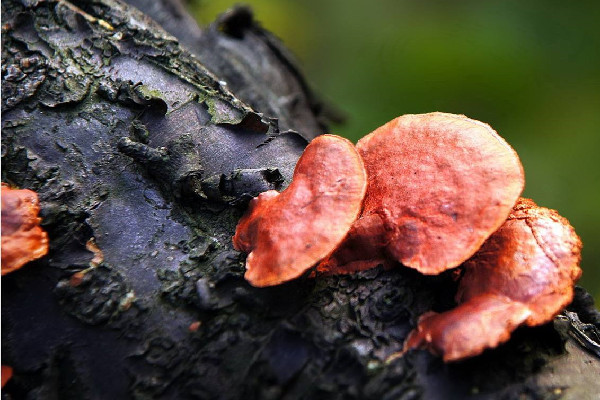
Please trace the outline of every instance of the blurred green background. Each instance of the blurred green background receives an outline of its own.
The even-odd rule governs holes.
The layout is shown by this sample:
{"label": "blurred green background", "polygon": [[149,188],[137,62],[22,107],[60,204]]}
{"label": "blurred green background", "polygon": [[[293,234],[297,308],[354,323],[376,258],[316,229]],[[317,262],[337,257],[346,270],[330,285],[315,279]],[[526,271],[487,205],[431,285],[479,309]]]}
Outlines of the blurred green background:
{"label": "blurred green background", "polygon": [[[460,113],[491,124],[519,153],[526,172],[526,187],[524,196],[533,198],[538,204],[559,210],[573,224],[584,243],[581,285],[591,291],[600,305],[600,131],[600,1],[479,1],[317,0],[251,0],[244,2],[253,8],[257,20],[274,33],[295,53],[310,83],[320,95],[346,112],[349,118],[345,125],[332,127],[332,132],[356,140],[400,114],[439,111]],[[231,0],[195,0],[188,4],[201,24],[207,24],[236,2]]]}

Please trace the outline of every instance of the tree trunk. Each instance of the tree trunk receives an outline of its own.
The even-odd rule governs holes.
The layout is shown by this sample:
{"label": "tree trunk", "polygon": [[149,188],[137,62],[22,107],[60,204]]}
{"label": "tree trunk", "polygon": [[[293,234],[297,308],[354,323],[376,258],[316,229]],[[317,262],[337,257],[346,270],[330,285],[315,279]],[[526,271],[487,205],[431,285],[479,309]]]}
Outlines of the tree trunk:
{"label": "tree trunk", "polygon": [[[241,7],[227,13],[205,30],[198,29],[176,0],[130,2],[159,21],[171,34],[138,10],[115,0],[74,1],[10,0],[2,1],[2,181],[34,190],[40,195],[44,228],[50,233],[50,255],[2,278],[2,364],[14,367],[14,376],[3,390],[5,398],[76,399],[169,398],[230,399],[327,399],[588,398],[599,392],[600,361],[571,338],[562,322],[518,330],[507,344],[468,361],[446,365],[425,351],[414,351],[388,364],[384,360],[398,349],[422,312],[451,308],[455,285],[448,274],[427,278],[409,269],[373,270],[349,276],[302,278],[280,286],[258,289],[244,281],[244,255],[232,249],[231,237],[249,199],[264,190],[285,188],[306,142],[323,131],[327,118],[337,118],[313,95],[282,45],[254,22],[249,10]],[[600,316],[581,289],[572,307],[583,321],[600,325]],[[85,248],[92,237],[104,256],[97,267],[88,266],[94,254]],[[82,282],[71,279],[73,273],[84,270]]]}

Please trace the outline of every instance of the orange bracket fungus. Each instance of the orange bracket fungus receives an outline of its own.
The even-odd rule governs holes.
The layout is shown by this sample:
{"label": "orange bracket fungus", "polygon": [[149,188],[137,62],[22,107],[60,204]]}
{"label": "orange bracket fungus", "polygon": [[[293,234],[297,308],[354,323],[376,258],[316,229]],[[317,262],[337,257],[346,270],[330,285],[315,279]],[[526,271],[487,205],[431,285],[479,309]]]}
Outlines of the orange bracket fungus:
{"label": "orange bracket fungus", "polygon": [[573,228],[553,210],[538,207],[531,200],[519,198],[524,186],[524,172],[516,152],[488,125],[461,115],[433,113],[398,117],[358,141],[356,149],[345,139],[330,135],[318,136],[307,148],[298,162],[291,185],[283,192],[267,191],[252,200],[249,209],[238,225],[233,241],[236,249],[248,252],[246,278],[254,286],[274,285],[297,277],[317,263],[317,270],[324,274],[348,273],[368,269],[382,264],[387,268],[399,263],[431,276],[463,264],[464,273],[456,297],[459,307],[440,314],[430,312],[420,317],[417,327],[406,340],[403,352],[413,348],[427,348],[449,362],[471,357],[508,340],[513,330],[523,324],[534,326],[549,322],[572,300],[574,284],[581,274],[579,266],[581,243]]}
{"label": "orange bracket fungus", "polygon": [[371,268],[391,258],[424,274],[436,274],[459,265],[474,254],[488,237],[505,221],[524,187],[524,173],[516,152],[488,125],[461,115],[442,113],[431,113],[418,115],[405,115],[394,119],[358,141],[357,148],[367,169],[368,183],[362,215],[354,225],[347,239],[336,252],[319,266],[319,270],[328,273],[339,273]]}
{"label": "orange bracket fungus", "polygon": [[1,197],[1,225],[2,229],[1,236],[1,258],[2,264],[0,272],[4,275],[20,268],[27,263],[43,256],[48,252],[48,235],[39,225],[41,220],[38,216],[39,210],[38,196],[35,192],[25,189],[13,189],[2,182]]}
{"label": "orange bracket fungus", "polygon": [[411,333],[405,344],[405,350],[417,347],[429,348],[432,352],[442,355],[445,361],[459,360],[480,354],[484,349],[494,347],[508,340],[512,331],[521,324],[532,326],[540,325],[550,321],[573,299],[573,285],[582,273],[579,267],[581,243],[570,223],[555,211],[539,207],[530,199],[520,199],[505,223],[490,237],[476,254],[464,264],[464,273],[455,299],[460,305],[455,309],[439,314],[429,313],[422,316],[416,330]]}
{"label": "orange bracket fungus", "polygon": [[250,202],[249,208],[238,224],[233,240],[234,248],[247,253],[245,278],[253,285],[260,287],[274,285],[296,278],[313,266],[335,249],[346,235],[350,227],[359,215],[366,188],[366,174],[361,158],[350,141],[334,135],[323,135],[316,138],[308,145],[297,163],[290,186],[280,193],[273,190],[262,193]]}

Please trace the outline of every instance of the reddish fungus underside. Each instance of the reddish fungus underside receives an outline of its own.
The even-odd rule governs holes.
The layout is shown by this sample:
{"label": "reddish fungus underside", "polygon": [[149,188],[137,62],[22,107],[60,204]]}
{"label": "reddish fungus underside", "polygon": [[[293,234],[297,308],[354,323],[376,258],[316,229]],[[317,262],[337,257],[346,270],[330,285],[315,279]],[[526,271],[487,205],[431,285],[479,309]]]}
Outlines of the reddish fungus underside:
{"label": "reddish fungus underside", "polygon": [[[361,217],[354,225],[347,239],[336,252],[319,266],[320,271],[331,273],[349,272],[373,267],[390,257],[425,274],[436,274],[459,265],[475,253],[484,241],[504,222],[523,189],[524,173],[516,152],[488,125],[461,115],[441,113],[406,115],[396,118],[358,141],[357,148],[364,162],[368,178],[368,185]],[[366,243],[365,249],[360,249],[359,243]]]}
{"label": "reddish fungus underside", "polygon": [[317,266],[317,271],[324,275],[330,275],[351,273],[369,269],[382,264],[386,269],[394,265],[394,261],[389,258],[386,253],[385,248],[388,242],[388,235],[392,228],[385,229],[384,221],[378,214],[372,214],[361,217],[355,221],[344,240],[334,252]]}
{"label": "reddish fungus underside", "polygon": [[323,135],[314,139],[307,147],[297,163],[291,184],[283,192],[267,191],[250,201],[249,208],[238,224],[233,240],[234,248],[248,253],[245,278],[253,285],[261,287],[279,284],[298,277],[334,250],[346,235],[350,227],[359,215],[366,188],[366,177],[362,160],[351,142],[343,138],[332,135]]}
{"label": "reddish fungus underside", "polygon": [[454,309],[440,314],[432,312],[426,313],[420,317],[417,328],[410,334],[405,343],[405,350],[418,347],[428,348],[432,353],[442,356],[445,362],[459,360],[480,354],[484,349],[497,347],[501,343],[508,340],[511,332],[532,314],[528,307],[522,303],[514,302],[504,296],[493,294],[484,294],[474,299],[464,303]]}
{"label": "reddish fungus underside", "polygon": [[484,244],[478,252],[464,264],[464,275],[461,280],[456,299],[460,305],[454,309],[440,314],[430,313],[421,317],[417,329],[410,334],[405,344],[405,350],[417,347],[429,348],[432,352],[442,355],[445,361],[452,361],[479,355],[485,348],[492,348],[508,340],[512,331],[521,324],[536,326],[550,321],[572,301],[574,284],[581,274],[579,266],[581,243],[570,223],[555,211],[536,206],[530,199],[520,199],[507,220]]}
{"label": "reddish fungus underside", "polygon": [[25,189],[13,189],[2,182],[1,197],[1,224],[2,228],[1,239],[1,274],[4,275],[20,268],[27,263],[43,256],[48,252],[48,235],[39,225],[41,220],[38,216],[39,210],[38,196],[35,192]]}

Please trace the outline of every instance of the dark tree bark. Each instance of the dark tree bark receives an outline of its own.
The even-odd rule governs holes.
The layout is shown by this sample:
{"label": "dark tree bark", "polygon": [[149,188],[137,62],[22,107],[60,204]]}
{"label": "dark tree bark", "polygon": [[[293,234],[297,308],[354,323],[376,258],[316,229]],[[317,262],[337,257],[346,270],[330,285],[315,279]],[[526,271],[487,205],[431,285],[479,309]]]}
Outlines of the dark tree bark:
{"label": "dark tree bark", "polygon": [[[407,269],[373,270],[351,276],[304,278],[277,287],[256,289],[243,280],[244,256],[232,249],[231,236],[248,200],[263,190],[284,188],[307,141],[322,131],[327,115],[280,44],[256,24],[247,8],[232,10],[202,32],[175,1],[130,1],[160,22],[171,34],[139,11],[115,0],[76,1],[7,0],[2,2],[2,181],[39,192],[44,227],[50,234],[51,254],[2,279],[2,364],[14,367],[14,377],[3,390],[3,398],[80,399],[160,398],[245,399],[347,398],[384,399],[591,398],[599,392],[600,361],[572,339],[570,327],[560,320],[546,326],[518,330],[510,342],[475,359],[447,365],[425,351],[414,351],[386,365],[385,358],[399,349],[421,312],[451,308],[455,285],[449,275],[427,278]],[[572,308],[583,321],[600,325],[600,317],[584,290],[579,290]],[[93,256],[85,246],[92,237],[103,252],[104,261],[93,269],[88,266]],[[75,272],[86,271],[81,284],[70,279]]]}

